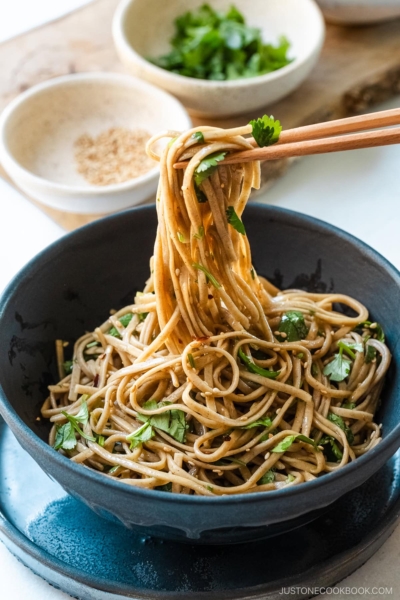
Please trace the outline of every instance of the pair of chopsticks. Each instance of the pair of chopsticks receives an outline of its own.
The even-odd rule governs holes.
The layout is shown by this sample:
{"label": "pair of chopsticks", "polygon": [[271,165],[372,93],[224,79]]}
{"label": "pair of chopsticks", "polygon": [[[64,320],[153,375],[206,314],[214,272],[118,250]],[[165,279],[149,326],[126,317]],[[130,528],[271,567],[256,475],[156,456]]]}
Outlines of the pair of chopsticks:
{"label": "pair of chopsticks", "polygon": [[[400,108],[375,113],[331,121],[292,129],[282,132],[278,142],[272,146],[259,148],[254,139],[249,140],[256,148],[229,154],[220,164],[232,164],[255,161],[262,161],[317,154],[383,146],[400,143],[400,126],[387,129],[380,128],[400,125]],[[187,161],[175,163],[174,167],[178,169],[186,167]]]}

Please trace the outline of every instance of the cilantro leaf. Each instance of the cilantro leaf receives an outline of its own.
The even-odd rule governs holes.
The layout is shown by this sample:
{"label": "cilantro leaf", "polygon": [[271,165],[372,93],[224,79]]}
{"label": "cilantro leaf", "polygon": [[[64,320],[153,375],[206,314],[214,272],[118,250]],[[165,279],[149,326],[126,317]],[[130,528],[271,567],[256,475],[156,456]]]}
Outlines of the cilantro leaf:
{"label": "cilantro leaf", "polygon": [[273,470],[269,470],[258,480],[257,485],[263,485],[267,484],[272,483],[275,481],[275,474]]}
{"label": "cilantro leaf", "polygon": [[238,216],[233,206],[228,206],[226,210],[227,219],[229,224],[237,231],[242,235],[246,235],[246,233],[244,225],[240,218]]}
{"label": "cilantro leaf", "polygon": [[195,184],[194,187],[198,203],[204,203],[208,201],[207,197],[203,191],[199,188],[197,184]]}
{"label": "cilantro leaf", "polygon": [[238,352],[239,357],[245,365],[248,371],[262,376],[267,378],[274,379],[280,375],[280,371],[270,371],[262,368],[257,365],[248,358],[241,348],[240,348]]}
{"label": "cilantro leaf", "polygon": [[197,141],[199,143],[203,143],[205,142],[203,133],[200,131],[198,131],[193,134],[192,135],[191,137]]}
{"label": "cilantro leaf", "polygon": [[271,145],[277,142],[279,139],[280,134],[282,130],[282,127],[279,120],[275,120],[273,116],[268,117],[267,115],[262,116],[264,117],[249,121],[252,126],[252,134],[259,147],[263,147]]}
{"label": "cilantro leaf", "polygon": [[335,439],[331,436],[325,435],[321,439],[318,445],[327,446],[327,448],[324,452],[328,461],[333,462],[340,462],[343,456],[343,454],[338,445]]}
{"label": "cilantro leaf", "polygon": [[68,421],[74,430],[78,432],[80,436],[90,441],[96,442],[96,437],[89,436],[82,431],[78,424],[79,423],[84,425],[88,423],[89,418],[89,414],[86,400],[89,396],[85,394],[82,398],[82,403],[81,407],[79,411],[76,415],[72,415],[63,410],[62,413]]}
{"label": "cilantro leaf", "polygon": [[71,360],[66,360],[68,361],[64,361],[63,366],[66,375],[67,375],[72,373],[73,365],[73,361]]}
{"label": "cilantro leaf", "polygon": [[328,376],[331,381],[339,382],[344,380],[349,375],[351,368],[351,364],[350,360],[343,356],[341,352],[335,354],[332,361],[325,365],[323,372],[324,375]]}
{"label": "cilantro leaf", "polygon": [[242,429],[250,429],[255,427],[262,426],[267,427],[267,428],[272,426],[272,420],[268,417],[264,417],[253,422],[246,426],[243,426]]}
{"label": "cilantro leaf", "polygon": [[376,351],[376,350],[372,345],[366,344],[365,354],[365,358],[364,359],[366,364],[368,364],[372,362],[376,357],[377,352]]}
{"label": "cilantro leaf", "polygon": [[341,405],[341,408],[348,409],[350,409],[351,410],[356,408],[356,404],[354,403],[345,403]]}
{"label": "cilantro leaf", "polygon": [[383,330],[380,324],[376,322],[366,321],[359,323],[355,328],[355,330],[364,328],[369,329],[372,336],[379,341],[383,343],[385,342],[385,335]]}
{"label": "cilantro leaf", "polygon": [[190,366],[194,369],[196,369],[196,366],[194,358],[192,354],[190,352],[188,355],[188,359]]}
{"label": "cilantro leaf", "polygon": [[63,449],[68,450],[75,448],[77,442],[72,424],[69,422],[61,426],[56,426],[56,436],[54,446],[55,450]]}
{"label": "cilantro leaf", "polygon": [[221,286],[219,283],[211,273],[202,265],[198,263],[193,263],[193,265],[192,266],[198,270],[202,271],[205,274],[208,281],[217,288],[220,288]]}
{"label": "cilantro leaf", "polygon": [[233,6],[225,11],[218,11],[206,4],[193,11],[187,11],[175,20],[175,33],[171,41],[171,49],[168,53],[157,58],[150,58],[151,62],[164,69],[188,77],[221,81],[232,79],[252,77],[279,69],[291,62],[287,55],[290,44],[282,35],[277,45],[263,43],[261,29],[246,25],[243,15]]}
{"label": "cilantro leaf", "polygon": [[278,331],[282,333],[286,334],[286,336],[278,336],[282,341],[286,341],[291,342],[297,341],[305,339],[308,333],[308,329],[305,323],[303,314],[299,311],[288,311],[282,316]]}
{"label": "cilantro leaf", "polygon": [[211,154],[204,158],[200,163],[196,169],[194,174],[195,184],[198,186],[206,179],[212,175],[215,171],[218,165],[218,163],[224,159],[227,153],[228,152],[219,152],[219,151]]}
{"label": "cilantro leaf", "polygon": [[330,421],[339,427],[346,435],[347,440],[350,445],[354,442],[354,435],[351,429],[347,426],[342,418],[334,413],[330,412],[328,415],[328,420]]}
{"label": "cilantro leaf", "polygon": [[346,352],[353,360],[357,357],[353,351],[354,350],[359,352],[363,352],[363,345],[360,343],[353,343],[341,340],[338,343],[338,348],[343,351]]}
{"label": "cilantro leaf", "polygon": [[[150,415],[138,414],[137,419],[143,422],[148,423],[153,427],[164,431],[178,441],[182,443],[186,441],[186,433],[188,426],[185,416],[185,412],[178,409],[174,409],[155,415]],[[167,406],[170,402],[162,402],[158,403],[154,400],[148,400],[143,406],[144,409],[149,410],[155,410],[163,406]]]}
{"label": "cilantro leaf", "polygon": [[130,448],[131,450],[144,443],[145,442],[150,440],[155,434],[153,430],[152,426],[148,420],[146,423],[130,434],[126,436],[126,440],[130,443]]}
{"label": "cilantro leaf", "polygon": [[284,452],[289,449],[292,444],[297,440],[302,441],[311,445],[317,448],[316,442],[310,438],[301,434],[297,434],[295,435],[291,435],[286,437],[273,448],[271,452],[280,453]]}
{"label": "cilantro leaf", "polygon": [[166,492],[172,492],[172,482],[169,482],[165,484],[160,486],[155,487],[156,490]]}

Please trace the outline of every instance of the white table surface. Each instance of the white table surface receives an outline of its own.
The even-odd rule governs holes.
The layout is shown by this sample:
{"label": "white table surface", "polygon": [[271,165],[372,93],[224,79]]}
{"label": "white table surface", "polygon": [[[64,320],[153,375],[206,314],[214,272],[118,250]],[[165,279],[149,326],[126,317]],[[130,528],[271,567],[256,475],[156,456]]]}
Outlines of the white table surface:
{"label": "white table surface", "polygon": [[[400,268],[400,193],[400,145],[354,152],[305,158],[292,167],[288,174],[270,190],[259,197],[259,201],[303,212],[327,221],[355,235],[372,246]],[[64,234],[63,230],[6,183],[0,179],[0,290],[4,287],[13,275],[36,253]],[[367,597],[400,598],[400,580],[398,569],[400,554],[400,527],[369,562],[341,583],[341,587],[353,588],[352,593],[324,594],[320,598],[329,598],[362,600]],[[54,589],[23,566],[0,543],[0,600],[64,600],[71,597]],[[34,0],[14,0],[0,10],[0,41],[12,32],[18,32],[60,15],[70,8],[83,4],[86,0]],[[392,593],[373,594],[373,588],[382,587],[392,588]],[[379,108],[400,107],[399,98]],[[22,23],[18,18],[23,12],[25,16]],[[9,29],[3,24],[7,21],[10,25]],[[354,588],[359,588],[359,592],[354,593]]]}

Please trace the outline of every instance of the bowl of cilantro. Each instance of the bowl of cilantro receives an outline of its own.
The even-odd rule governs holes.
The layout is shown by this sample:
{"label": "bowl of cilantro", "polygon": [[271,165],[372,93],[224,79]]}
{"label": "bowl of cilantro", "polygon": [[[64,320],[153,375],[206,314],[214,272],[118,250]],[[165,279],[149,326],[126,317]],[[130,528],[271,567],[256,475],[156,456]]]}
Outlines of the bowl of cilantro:
{"label": "bowl of cilantro", "polygon": [[235,0],[234,6],[230,0],[213,0],[209,5],[200,0],[191,0],[189,12],[184,0],[171,0],[161,3],[156,0],[122,0],[116,11],[113,22],[113,35],[116,48],[121,60],[132,73],[161,87],[173,94],[196,116],[227,117],[257,110],[279,100],[293,91],[305,80],[317,62],[324,40],[324,20],[315,0],[251,0]]}

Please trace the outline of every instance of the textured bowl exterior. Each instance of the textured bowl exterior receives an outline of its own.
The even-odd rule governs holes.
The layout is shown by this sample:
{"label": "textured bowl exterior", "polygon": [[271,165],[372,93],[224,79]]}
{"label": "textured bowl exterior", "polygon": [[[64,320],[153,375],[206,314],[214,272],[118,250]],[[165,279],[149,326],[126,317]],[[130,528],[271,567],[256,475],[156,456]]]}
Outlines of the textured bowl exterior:
{"label": "textured bowl exterior", "polygon": [[299,288],[320,292],[335,290],[352,295],[366,304],[374,320],[378,320],[384,328],[393,359],[378,418],[383,424],[383,441],[367,454],[339,471],[298,486],[272,492],[210,498],[183,496],[131,487],[70,461],[47,445],[48,423],[36,420],[49,383],[57,379],[54,346],[55,338],[72,341],[104,320],[112,307],[117,309],[132,301],[135,291],[141,290],[148,275],[156,228],[156,212],[154,207],[138,208],[97,221],[66,236],[50,246],[30,262],[9,285],[0,302],[0,340],[3,350],[0,356],[0,412],[22,445],[44,470],[70,493],[84,502],[99,514],[117,519],[127,525],[165,538],[197,541],[204,543],[237,542],[276,534],[311,519],[334,501],[372,476],[400,446],[400,407],[399,396],[400,332],[398,324],[398,307],[400,303],[400,273],[372,249],[344,232],[315,219],[293,212],[251,203],[246,210],[244,220],[253,253],[253,262],[258,272],[283,288]]}
{"label": "textured bowl exterior", "polygon": [[326,19],[330,22],[343,25],[362,25],[378,23],[398,18],[400,17],[400,5],[399,0],[317,0],[318,3]]}
{"label": "textured bowl exterior", "polygon": [[[162,88],[174,95],[196,116],[214,117],[226,117],[257,110],[279,100],[297,88],[309,74],[317,62],[323,44],[325,31],[323,18],[314,0],[252,0],[237,0],[234,5],[245,15],[247,23],[262,28],[264,39],[274,41],[286,33],[289,40],[294,42],[294,61],[286,67],[262,76],[223,82],[203,80],[181,76],[158,67],[147,60],[147,56],[157,56],[168,51],[168,40],[172,37],[174,19],[188,9],[186,0],[170,0],[161,4],[156,0],[122,0],[116,11],[113,22],[113,38],[120,59],[133,74]],[[224,10],[232,4],[229,0],[214,0],[211,5],[218,10]],[[202,0],[191,0],[191,9],[203,4]]]}

